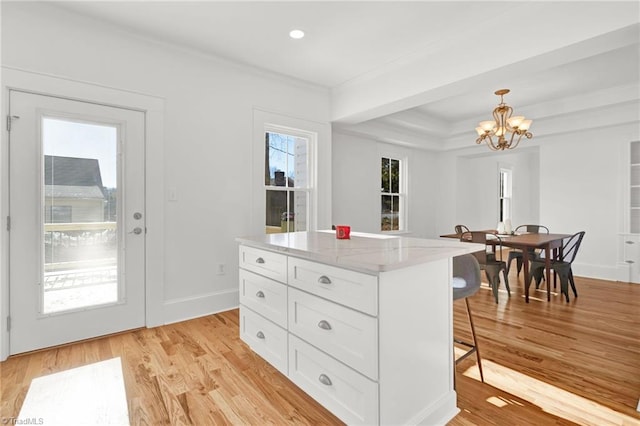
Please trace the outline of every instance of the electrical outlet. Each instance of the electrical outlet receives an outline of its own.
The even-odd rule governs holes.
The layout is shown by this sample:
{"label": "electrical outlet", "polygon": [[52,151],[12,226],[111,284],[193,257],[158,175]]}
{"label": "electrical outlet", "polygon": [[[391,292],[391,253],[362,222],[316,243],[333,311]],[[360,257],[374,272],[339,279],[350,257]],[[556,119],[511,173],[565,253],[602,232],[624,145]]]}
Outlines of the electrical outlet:
{"label": "electrical outlet", "polygon": [[225,273],[225,264],[217,264],[216,273],[218,275],[224,275]]}

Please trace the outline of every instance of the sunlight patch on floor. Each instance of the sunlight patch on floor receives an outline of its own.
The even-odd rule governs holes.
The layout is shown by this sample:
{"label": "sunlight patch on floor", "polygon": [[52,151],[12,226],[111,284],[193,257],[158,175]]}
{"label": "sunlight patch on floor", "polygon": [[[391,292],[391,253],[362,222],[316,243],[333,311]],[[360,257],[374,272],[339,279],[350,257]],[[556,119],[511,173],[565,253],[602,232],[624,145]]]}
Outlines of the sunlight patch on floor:
{"label": "sunlight patch on floor", "polygon": [[129,425],[129,419],[126,395],[122,370],[121,359],[119,357],[67,370],[33,379],[29,388],[15,424],[70,425]]}
{"label": "sunlight patch on floor", "polygon": [[[640,426],[640,420],[618,412],[588,399],[564,390],[550,384],[518,372],[485,359],[482,360],[485,383],[537,406],[551,414],[582,425],[600,426],[605,424],[627,426],[636,425]],[[475,364],[463,372],[463,375],[480,381],[479,370]],[[491,397],[489,402],[500,407],[514,402],[497,401],[501,397]]]}
{"label": "sunlight patch on floor", "polygon": [[509,405],[509,402],[499,397],[494,396],[487,398],[487,400],[486,401],[500,408]]}

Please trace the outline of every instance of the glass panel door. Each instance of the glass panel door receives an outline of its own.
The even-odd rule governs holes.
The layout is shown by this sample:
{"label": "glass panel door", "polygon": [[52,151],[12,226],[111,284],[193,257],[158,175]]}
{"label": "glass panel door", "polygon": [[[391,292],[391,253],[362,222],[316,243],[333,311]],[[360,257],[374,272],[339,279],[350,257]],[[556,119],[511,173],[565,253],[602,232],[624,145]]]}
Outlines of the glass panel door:
{"label": "glass panel door", "polygon": [[10,114],[21,117],[13,123],[9,136],[9,212],[11,219],[9,238],[9,292],[11,325],[9,340],[10,353],[14,354],[90,338],[143,326],[145,322],[145,258],[144,113],[100,104],[10,90]]}

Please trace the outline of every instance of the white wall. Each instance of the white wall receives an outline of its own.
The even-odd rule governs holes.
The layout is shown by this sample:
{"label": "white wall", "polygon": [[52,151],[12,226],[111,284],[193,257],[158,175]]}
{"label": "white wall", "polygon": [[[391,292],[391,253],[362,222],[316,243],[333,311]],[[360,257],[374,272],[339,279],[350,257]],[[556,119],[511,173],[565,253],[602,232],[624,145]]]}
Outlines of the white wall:
{"label": "white wall", "polygon": [[[512,225],[539,223],[538,162],[538,156],[537,149],[521,148],[512,152],[492,152],[483,146],[480,153],[476,148],[474,154],[457,156],[455,171],[455,180],[456,206],[455,213],[449,217],[441,233],[453,232],[453,226],[458,223],[467,225],[471,229],[490,229],[495,228],[499,219],[498,203],[499,189],[499,171],[501,167],[512,169]],[[443,170],[443,175],[447,176],[454,170]],[[452,154],[441,154],[441,156],[456,155]],[[456,223],[452,223],[451,219],[455,219]]]}
{"label": "white wall", "polygon": [[438,201],[435,196],[439,181],[434,156],[429,152],[401,147],[373,141],[369,139],[334,132],[332,152],[333,196],[333,224],[351,225],[352,231],[380,233],[380,163],[382,155],[395,155],[399,158],[407,157],[409,198],[408,207],[408,229],[410,236],[423,237],[433,236],[435,229],[435,223]]}
{"label": "white wall", "polygon": [[574,269],[575,274],[611,280],[616,280],[616,261],[619,245],[618,233],[624,228],[619,222],[620,211],[623,207],[621,181],[620,175],[628,176],[628,165],[622,164],[620,156],[621,146],[639,138],[640,132],[640,123],[575,132],[545,138],[540,145],[540,219],[554,231],[572,233],[580,231],[586,231]]}
{"label": "white wall", "polygon": [[[151,140],[151,144],[164,144],[165,163],[163,167],[166,195],[170,189],[178,195],[176,201],[165,200],[164,283],[152,283],[164,287],[164,322],[175,321],[237,306],[237,246],[234,237],[251,233],[251,167],[253,115],[254,108],[326,124],[329,117],[329,98],[327,90],[252,70],[140,38],[93,20],[88,20],[45,3],[3,3],[2,8],[2,65],[160,97],[165,101],[164,140]],[[330,164],[322,164],[319,173],[319,185],[329,181]],[[321,188],[322,204],[331,206],[330,188]],[[212,268],[217,263],[225,264],[226,275],[215,275]],[[329,139],[319,150],[329,153],[331,148]],[[330,223],[327,212],[318,223]]]}

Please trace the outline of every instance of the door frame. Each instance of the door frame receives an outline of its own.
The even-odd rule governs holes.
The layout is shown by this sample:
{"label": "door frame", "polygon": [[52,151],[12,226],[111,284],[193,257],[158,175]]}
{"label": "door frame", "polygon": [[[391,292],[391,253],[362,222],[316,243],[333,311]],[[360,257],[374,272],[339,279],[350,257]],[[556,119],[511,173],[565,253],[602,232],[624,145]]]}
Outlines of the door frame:
{"label": "door frame", "polygon": [[9,212],[9,134],[6,124],[9,108],[9,91],[14,90],[139,111],[144,113],[145,119],[144,129],[145,163],[146,248],[145,257],[145,319],[146,327],[153,327],[163,324],[164,242],[164,138],[163,130],[164,98],[53,76],[2,66],[1,72],[2,100],[0,107],[2,118],[2,132],[0,152],[0,355],[0,361],[6,360],[9,353],[9,333],[7,320],[10,315],[9,296],[9,237],[6,220]]}

